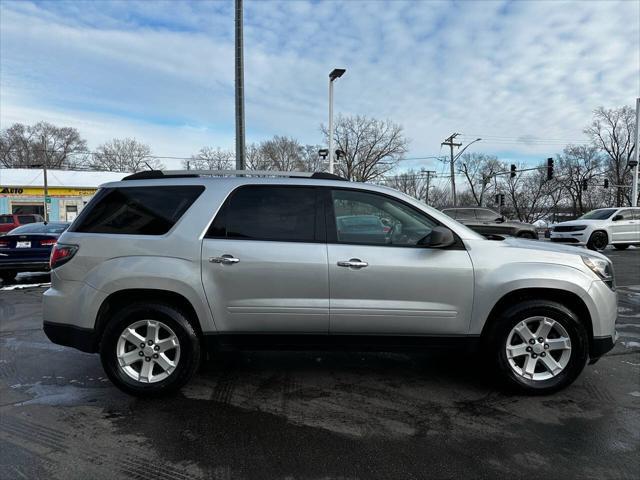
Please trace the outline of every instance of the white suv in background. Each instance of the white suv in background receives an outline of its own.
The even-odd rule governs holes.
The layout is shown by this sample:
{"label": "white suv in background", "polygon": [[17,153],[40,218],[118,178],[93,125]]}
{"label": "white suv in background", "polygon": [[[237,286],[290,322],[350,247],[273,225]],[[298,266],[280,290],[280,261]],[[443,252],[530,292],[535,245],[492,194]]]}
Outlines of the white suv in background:
{"label": "white suv in background", "polygon": [[606,208],[594,210],[573,221],[563,222],[553,226],[550,230],[550,241],[578,245],[584,245],[593,250],[604,250],[610,243],[617,249],[623,250],[632,245],[640,245],[640,208],[634,207],[624,207],[622,208]]}

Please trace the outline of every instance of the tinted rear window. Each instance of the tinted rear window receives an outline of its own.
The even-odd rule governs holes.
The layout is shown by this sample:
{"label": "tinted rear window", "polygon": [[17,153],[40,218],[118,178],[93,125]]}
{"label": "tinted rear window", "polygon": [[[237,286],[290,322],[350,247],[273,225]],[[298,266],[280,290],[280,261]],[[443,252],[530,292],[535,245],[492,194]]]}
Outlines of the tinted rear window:
{"label": "tinted rear window", "polygon": [[311,188],[295,187],[250,186],[241,188],[235,192],[225,204],[210,228],[207,236],[217,238],[282,241],[313,242],[315,238],[315,190]]}
{"label": "tinted rear window", "polygon": [[456,219],[473,220],[477,219],[476,218],[475,210],[471,209],[458,209],[456,212]]}
{"label": "tinted rear window", "polygon": [[130,234],[141,235],[161,235],[167,233],[204,190],[204,186],[189,185],[182,186],[127,187],[103,189],[99,191],[93,201],[84,209],[74,225],[71,231],[90,233]]}
{"label": "tinted rear window", "polygon": [[9,215],[0,215],[0,224],[12,224],[14,223],[13,216]]}

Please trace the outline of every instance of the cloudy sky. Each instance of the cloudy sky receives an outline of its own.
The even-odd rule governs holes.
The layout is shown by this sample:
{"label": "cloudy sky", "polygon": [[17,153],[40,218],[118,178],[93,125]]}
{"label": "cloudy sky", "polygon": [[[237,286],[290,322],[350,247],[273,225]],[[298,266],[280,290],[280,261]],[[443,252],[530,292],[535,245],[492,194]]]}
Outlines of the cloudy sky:
{"label": "cloudy sky", "polygon": [[[463,142],[484,138],[468,150],[495,154],[507,160],[538,161],[561,150],[563,144],[584,142],[582,131],[596,106],[615,107],[633,103],[640,92],[640,0],[616,1],[369,1],[245,0],[245,70],[247,142],[258,141],[277,134],[295,137],[304,143],[322,143],[319,127],[327,119],[328,73],[337,66],[348,70],[335,86],[335,113],[362,114],[400,122],[411,140],[408,158],[445,154],[439,143],[452,132],[463,133]],[[5,128],[14,122],[33,123],[42,120],[78,128],[92,148],[114,137],[132,136],[151,145],[155,155],[187,157],[204,145],[234,148],[233,2],[229,1],[22,1],[0,0],[0,127]],[[413,160],[403,166],[441,168],[434,160]]]}

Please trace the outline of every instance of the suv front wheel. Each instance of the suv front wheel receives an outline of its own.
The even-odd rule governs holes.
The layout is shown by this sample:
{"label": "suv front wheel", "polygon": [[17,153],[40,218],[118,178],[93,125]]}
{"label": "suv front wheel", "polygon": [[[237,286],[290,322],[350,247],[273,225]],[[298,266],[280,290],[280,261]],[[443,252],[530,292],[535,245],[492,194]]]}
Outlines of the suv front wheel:
{"label": "suv front wheel", "polygon": [[136,303],[118,310],[104,332],[100,346],[100,354],[104,370],[112,382],[122,390],[128,393],[140,396],[156,396],[175,391],[184,385],[192,376],[199,365],[200,355],[200,343],[195,330],[181,311],[172,306],[159,303]]}
{"label": "suv front wheel", "polygon": [[548,394],[564,388],[573,382],[584,368],[588,359],[588,335],[584,326],[573,312],[557,302],[542,300],[532,300],[519,303],[505,310],[497,320],[489,339],[490,353],[494,359],[502,379],[519,390],[531,394]]}

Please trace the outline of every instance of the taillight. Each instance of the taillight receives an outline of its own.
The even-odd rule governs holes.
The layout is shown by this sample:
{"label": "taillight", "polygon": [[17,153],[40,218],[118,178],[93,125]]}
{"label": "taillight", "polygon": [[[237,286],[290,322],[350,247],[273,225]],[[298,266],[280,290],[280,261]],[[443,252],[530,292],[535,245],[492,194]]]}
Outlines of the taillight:
{"label": "taillight", "polygon": [[50,261],[50,268],[53,269],[58,267],[71,260],[76,253],[78,249],[78,245],[73,245],[55,244],[51,250]]}
{"label": "taillight", "polygon": [[391,231],[391,227],[387,226],[383,227],[383,232],[385,233],[389,233]]}
{"label": "taillight", "polygon": [[45,240],[41,240],[40,243],[41,246],[52,246],[56,244],[57,240],[55,239],[49,239]]}

